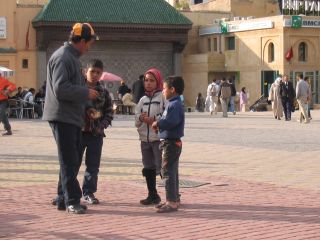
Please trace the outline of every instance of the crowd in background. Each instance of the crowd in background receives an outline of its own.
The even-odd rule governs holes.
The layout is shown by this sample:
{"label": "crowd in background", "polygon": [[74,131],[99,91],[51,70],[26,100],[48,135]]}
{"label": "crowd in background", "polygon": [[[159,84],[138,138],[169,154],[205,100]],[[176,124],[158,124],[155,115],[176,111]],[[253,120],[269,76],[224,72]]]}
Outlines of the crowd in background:
{"label": "crowd in background", "polygon": [[[230,79],[223,78],[219,80],[215,79],[214,78],[207,88],[207,93],[206,100],[199,92],[196,101],[196,108],[195,106],[196,111],[201,112],[207,111],[211,114],[217,114],[220,105],[223,113],[222,117],[228,117],[228,112],[230,112],[234,115],[236,114],[236,110],[238,109],[243,112],[246,111],[246,106],[248,102],[248,99],[245,87],[242,87],[241,92],[237,93],[235,85],[234,80],[230,78]],[[236,97],[239,96],[239,107],[236,107]]]}

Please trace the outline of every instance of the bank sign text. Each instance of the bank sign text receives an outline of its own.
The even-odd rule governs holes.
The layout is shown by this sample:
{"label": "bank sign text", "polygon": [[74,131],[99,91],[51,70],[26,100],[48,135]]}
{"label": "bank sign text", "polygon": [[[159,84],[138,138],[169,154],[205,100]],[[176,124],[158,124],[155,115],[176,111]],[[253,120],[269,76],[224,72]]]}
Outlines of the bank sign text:
{"label": "bank sign text", "polygon": [[320,1],[316,0],[282,0],[282,10],[287,10],[292,11],[290,10],[297,11],[301,10],[304,12],[320,12]]}

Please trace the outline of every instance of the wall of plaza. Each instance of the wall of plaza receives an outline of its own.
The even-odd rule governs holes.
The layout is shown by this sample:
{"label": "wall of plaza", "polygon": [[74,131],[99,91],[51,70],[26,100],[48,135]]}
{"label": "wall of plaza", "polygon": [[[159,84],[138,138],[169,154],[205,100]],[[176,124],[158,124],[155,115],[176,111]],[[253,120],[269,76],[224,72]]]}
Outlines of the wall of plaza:
{"label": "wall of plaza", "polygon": [[280,13],[279,8],[277,1],[255,0],[208,0],[198,4],[194,4],[195,0],[191,0],[189,4],[191,11],[222,11],[231,12],[235,16],[249,16],[251,15],[257,17],[261,17],[277,15]]}

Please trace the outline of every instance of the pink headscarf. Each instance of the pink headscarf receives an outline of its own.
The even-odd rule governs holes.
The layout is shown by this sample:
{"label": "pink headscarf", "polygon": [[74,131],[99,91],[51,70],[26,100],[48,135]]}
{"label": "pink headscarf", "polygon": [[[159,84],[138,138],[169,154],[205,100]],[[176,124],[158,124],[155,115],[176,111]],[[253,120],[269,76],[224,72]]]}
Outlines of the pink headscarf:
{"label": "pink headscarf", "polygon": [[156,92],[161,91],[162,91],[163,87],[163,80],[161,72],[157,69],[156,68],[152,68],[148,70],[147,70],[144,75],[144,79],[145,78],[147,74],[152,74],[155,78],[157,82],[157,86],[155,90],[151,92],[146,92],[146,95],[151,96]]}

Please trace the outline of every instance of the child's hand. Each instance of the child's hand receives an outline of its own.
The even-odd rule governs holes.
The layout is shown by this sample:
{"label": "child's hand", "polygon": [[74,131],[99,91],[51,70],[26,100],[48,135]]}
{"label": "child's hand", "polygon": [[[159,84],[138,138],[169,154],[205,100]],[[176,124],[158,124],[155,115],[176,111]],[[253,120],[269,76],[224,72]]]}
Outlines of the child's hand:
{"label": "child's hand", "polygon": [[146,117],[145,119],[145,123],[149,124],[147,125],[152,125],[154,121],[154,117]]}
{"label": "child's hand", "polygon": [[93,119],[95,109],[93,108],[89,108],[89,110],[88,108],[86,112],[88,116],[90,119]]}
{"label": "child's hand", "polygon": [[147,117],[147,113],[146,112],[142,112],[140,116],[139,115],[139,119],[141,122],[145,122],[145,118]]}
{"label": "child's hand", "polygon": [[143,114],[142,112],[139,118],[140,120],[141,121],[149,125],[151,125],[154,121],[154,117],[149,117],[148,118],[147,113],[143,112]]}
{"label": "child's hand", "polygon": [[88,115],[90,119],[97,119],[101,117],[101,112],[100,112],[93,108],[89,108],[87,111],[87,115]]}
{"label": "child's hand", "polygon": [[155,121],[151,124],[153,130],[156,132],[154,133],[158,133],[159,128],[158,130],[158,128],[157,121]]}

